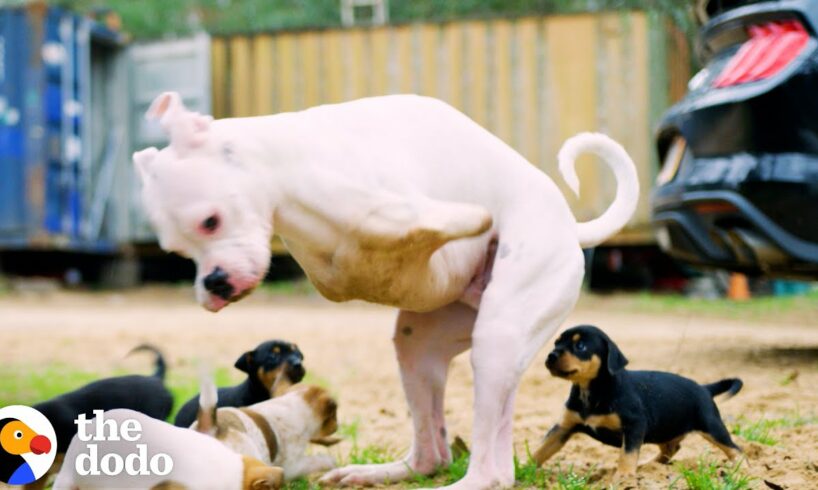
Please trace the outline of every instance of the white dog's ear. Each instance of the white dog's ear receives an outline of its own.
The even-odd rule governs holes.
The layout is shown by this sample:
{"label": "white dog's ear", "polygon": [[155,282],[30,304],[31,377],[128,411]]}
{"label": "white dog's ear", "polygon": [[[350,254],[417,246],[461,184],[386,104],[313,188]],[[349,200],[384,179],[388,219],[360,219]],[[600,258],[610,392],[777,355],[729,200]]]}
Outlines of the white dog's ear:
{"label": "white dog's ear", "polygon": [[163,92],[153,101],[147,111],[145,117],[149,120],[158,120],[170,137],[171,146],[178,152],[183,154],[189,150],[203,144],[206,140],[210,124],[213,120],[212,116],[199,114],[188,110],[184,105],[180,95],[176,92]]}
{"label": "white dog's ear", "polygon": [[153,147],[150,147],[143,150],[135,152],[132,157],[135,167],[140,178],[143,183],[147,182],[152,175],[151,168],[158,152],[157,148]]}
{"label": "white dog's ear", "polygon": [[172,118],[186,110],[182,102],[180,95],[176,92],[164,92],[155,98],[147,110],[145,117],[149,120],[158,120],[164,127],[169,123]]}

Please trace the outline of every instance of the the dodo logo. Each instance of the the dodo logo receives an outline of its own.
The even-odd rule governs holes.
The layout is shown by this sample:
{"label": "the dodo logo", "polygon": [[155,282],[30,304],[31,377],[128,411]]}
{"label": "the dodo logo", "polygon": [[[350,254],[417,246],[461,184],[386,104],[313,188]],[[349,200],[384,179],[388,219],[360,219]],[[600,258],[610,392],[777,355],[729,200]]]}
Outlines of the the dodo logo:
{"label": "the dodo logo", "polygon": [[47,418],[38,411],[30,407],[19,405],[14,405],[0,408],[0,481],[14,485],[22,485],[31,483],[44,475],[54,462],[56,451],[56,438],[54,430]]}

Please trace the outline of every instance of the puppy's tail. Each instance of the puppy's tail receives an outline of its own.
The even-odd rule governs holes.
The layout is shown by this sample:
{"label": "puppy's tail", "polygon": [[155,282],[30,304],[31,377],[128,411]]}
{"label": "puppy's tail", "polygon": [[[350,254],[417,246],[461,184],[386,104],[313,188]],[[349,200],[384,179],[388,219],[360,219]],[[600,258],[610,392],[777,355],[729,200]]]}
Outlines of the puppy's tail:
{"label": "puppy's tail", "polygon": [[204,366],[200,366],[200,384],[199,405],[196,419],[197,423],[196,431],[215,436],[218,427],[217,420],[217,414],[218,392],[212,377]]}
{"label": "puppy's tail", "polygon": [[703,386],[710,394],[713,397],[726,393],[726,399],[731,398],[739,392],[743,386],[742,380],[738,378],[728,378],[709,384]]}
{"label": "puppy's tail", "polygon": [[155,356],[155,370],[152,376],[162,380],[165,378],[167,366],[163,355],[159,349],[152,345],[148,344],[142,344],[135,347],[127,354],[128,356],[137,352],[152,352]]}
{"label": "puppy's tail", "polygon": [[582,153],[592,153],[601,158],[613,172],[617,183],[616,195],[612,204],[600,217],[587,222],[577,223],[577,234],[580,245],[584,248],[596,246],[616,233],[626,224],[633,214],[637,206],[639,194],[639,181],[634,163],[623,147],[608,136],[598,133],[580,133],[568,139],[563,145],[558,155],[559,168],[564,179],[573,192],[579,197],[579,181],[575,168],[575,161]]}

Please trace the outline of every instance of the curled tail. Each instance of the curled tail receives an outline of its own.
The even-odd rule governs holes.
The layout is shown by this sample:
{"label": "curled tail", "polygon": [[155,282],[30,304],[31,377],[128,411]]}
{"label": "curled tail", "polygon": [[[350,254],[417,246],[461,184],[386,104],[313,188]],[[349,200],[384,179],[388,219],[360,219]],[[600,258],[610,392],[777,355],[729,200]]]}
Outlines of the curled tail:
{"label": "curled tail", "polygon": [[584,223],[577,223],[577,234],[580,245],[584,248],[596,246],[616,233],[627,223],[636,209],[639,193],[639,183],[634,163],[623,147],[608,136],[598,133],[580,133],[568,139],[563,145],[558,155],[559,167],[564,179],[574,193],[579,196],[579,182],[575,168],[575,161],[582,153],[592,153],[603,159],[613,172],[617,183],[616,195],[612,204],[600,217]]}
{"label": "curled tail", "polygon": [[724,393],[727,393],[726,398],[730,398],[739,392],[743,386],[742,380],[738,378],[728,378],[702,386],[710,393],[711,397],[715,397]]}
{"label": "curled tail", "polygon": [[155,370],[152,376],[164,381],[167,366],[164,357],[159,349],[149,344],[142,344],[133,348],[127,355],[133,354],[137,352],[152,352],[155,356]]}
{"label": "curled tail", "polygon": [[200,385],[199,404],[196,419],[197,422],[196,431],[207,434],[215,435],[217,431],[217,413],[218,393],[217,388],[212,377],[204,366],[200,366]]}

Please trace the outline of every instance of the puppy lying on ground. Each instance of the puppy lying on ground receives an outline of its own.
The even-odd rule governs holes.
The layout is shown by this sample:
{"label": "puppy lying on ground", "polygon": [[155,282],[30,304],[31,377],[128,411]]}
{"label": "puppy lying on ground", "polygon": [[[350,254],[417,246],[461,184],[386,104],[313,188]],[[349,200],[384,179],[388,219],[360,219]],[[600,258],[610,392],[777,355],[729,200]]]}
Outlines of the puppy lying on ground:
{"label": "puppy lying on ground", "polygon": [[130,351],[129,355],[143,350],[155,354],[155,370],[152,376],[132,375],[102,379],[33,406],[47,418],[54,428],[57,440],[57,457],[49,472],[35,482],[26,486],[28,490],[45,488],[49,476],[59,470],[61,460],[77,430],[74,420],[82,413],[89,419],[94,417],[93,410],[109,410],[119,408],[127,408],[164,421],[170,414],[173,403],[172,395],[164,385],[164,378],[166,371],[166,363],[160,351],[151,345],[141,345]]}
{"label": "puppy lying on ground", "polygon": [[[134,420],[141,425],[141,433],[137,441],[130,442],[122,438],[116,441],[94,441],[84,442],[74,436],[65,457],[65,462],[57,477],[53,489],[59,490],[164,489],[215,490],[269,490],[281,488],[283,473],[280,468],[273,468],[254,458],[238,454],[212,438],[191,430],[176,427],[168,423],[156,420],[131,410],[120,409],[104,412],[104,419],[115,421],[120,428],[125,421]],[[97,444],[97,455],[115,454],[124,460],[130,455],[139,453],[137,444],[144,444],[150,456],[163,453],[171,458],[173,466],[169,475],[154,474],[130,476],[124,471],[117,475],[80,475],[75,471],[76,459],[83,454],[90,454],[89,444]]]}
{"label": "puppy lying on ground", "polygon": [[645,443],[657,444],[661,451],[656,461],[667,464],[677,451],[684,437],[691,432],[698,432],[733,460],[742,452],[733,442],[721,418],[713,397],[723,393],[733,396],[742,388],[740,379],[726,379],[707,385],[700,385],[691,380],[674,374],[654,371],[629,371],[624,369],[628,361],[616,345],[604,332],[593,326],[577,326],[563,332],[555,343],[555,347],[546,360],[546,366],[553,376],[567,379],[573,383],[562,420],[549,431],[533,458],[541,465],[560,450],[574,433],[584,433],[605,444],[622,448],[616,474],[618,478],[635,476],[640,447]]}
{"label": "puppy lying on ground", "polygon": [[286,481],[315,472],[332,469],[336,465],[330,455],[305,455],[309,443],[331,445],[339,441],[330,437],[337,429],[337,403],[323,388],[315,386],[294,387],[281,396],[241,408],[226,407],[217,408],[216,389],[210,377],[203,377],[197,419],[191,428],[214,437],[239,454],[253,457],[269,465],[281,467]]}
{"label": "puppy lying on ground", "polygon": [[[301,381],[306,373],[303,364],[303,355],[295,344],[278,340],[271,340],[259,344],[254,350],[246,352],[239,357],[235,364],[236,368],[248,374],[247,379],[237,386],[218,388],[218,407],[243,407],[266,400],[277,394],[272,392],[274,383],[280,392]],[[199,409],[198,396],[194,396],[181,407],[173,423],[180,427],[189,427],[196,419]]]}

